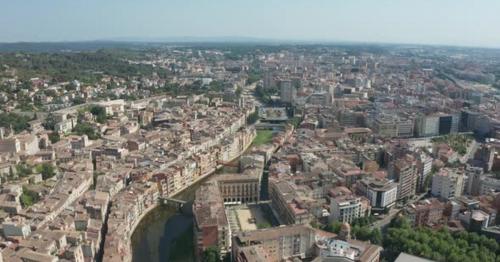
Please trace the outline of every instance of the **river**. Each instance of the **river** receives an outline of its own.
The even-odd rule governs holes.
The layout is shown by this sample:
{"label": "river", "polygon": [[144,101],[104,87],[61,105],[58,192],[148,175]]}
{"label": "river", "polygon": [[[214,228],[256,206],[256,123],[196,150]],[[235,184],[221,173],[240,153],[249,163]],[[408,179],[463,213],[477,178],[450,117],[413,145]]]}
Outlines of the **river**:
{"label": "river", "polygon": [[[192,185],[174,197],[188,202],[181,210],[171,207],[160,205],[148,213],[140,222],[133,233],[131,241],[133,257],[132,262],[141,262],[145,261],[152,262],[185,262],[194,261],[193,221],[193,217],[191,209],[194,198],[195,192],[204,181],[217,174],[222,173],[231,173],[238,172],[238,170],[230,167],[223,167],[212,174]],[[237,159],[233,161],[239,161],[239,157]],[[252,147],[250,146],[246,151]]]}
{"label": "river", "polygon": [[224,167],[213,174],[209,175],[175,196],[175,198],[184,200],[189,202],[181,210],[171,207],[160,205],[152,210],[142,219],[132,235],[133,262],[141,262],[145,261],[158,262],[163,262],[167,261],[176,262],[185,262],[194,261],[193,222],[193,218],[191,208],[195,193],[202,183],[214,175],[219,173],[236,172],[233,168]]}

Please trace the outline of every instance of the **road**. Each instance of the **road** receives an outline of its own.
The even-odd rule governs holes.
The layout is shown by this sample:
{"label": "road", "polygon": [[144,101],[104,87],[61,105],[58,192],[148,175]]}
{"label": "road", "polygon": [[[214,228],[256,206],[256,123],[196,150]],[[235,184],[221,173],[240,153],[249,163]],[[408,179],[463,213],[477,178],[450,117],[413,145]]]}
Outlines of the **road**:
{"label": "road", "polygon": [[384,215],[384,217],[380,220],[374,221],[376,222],[372,223],[371,227],[374,228],[384,229],[390,222],[402,209],[394,207],[389,211],[389,213]]}
{"label": "road", "polygon": [[472,144],[468,146],[466,154],[460,158],[460,162],[463,164],[467,163],[468,160],[474,157],[474,155],[478,148],[479,144],[474,140],[472,140]]}
{"label": "road", "polygon": [[[392,208],[391,209],[388,214],[385,214],[383,218],[374,222],[371,226],[373,228],[378,228],[384,231],[385,229],[389,224],[391,220],[403,210],[403,208],[398,208],[396,203],[396,206]],[[412,204],[424,198],[427,193],[423,193],[421,194],[416,196],[409,201],[406,205],[407,206]]]}
{"label": "road", "polygon": [[246,101],[252,101],[256,107],[261,107],[262,105],[263,104],[259,101],[258,100],[254,93],[257,85],[257,83],[252,83],[254,84],[247,85],[242,88],[242,97],[245,98]]}

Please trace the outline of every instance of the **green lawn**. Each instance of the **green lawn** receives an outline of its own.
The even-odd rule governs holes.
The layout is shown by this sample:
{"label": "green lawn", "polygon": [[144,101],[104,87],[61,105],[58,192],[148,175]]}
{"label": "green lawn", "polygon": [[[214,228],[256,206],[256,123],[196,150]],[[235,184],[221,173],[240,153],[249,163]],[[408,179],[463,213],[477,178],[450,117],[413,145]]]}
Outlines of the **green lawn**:
{"label": "green lawn", "polygon": [[273,135],[273,131],[269,130],[259,130],[258,129],[257,134],[253,141],[253,145],[257,146],[270,143],[272,142]]}

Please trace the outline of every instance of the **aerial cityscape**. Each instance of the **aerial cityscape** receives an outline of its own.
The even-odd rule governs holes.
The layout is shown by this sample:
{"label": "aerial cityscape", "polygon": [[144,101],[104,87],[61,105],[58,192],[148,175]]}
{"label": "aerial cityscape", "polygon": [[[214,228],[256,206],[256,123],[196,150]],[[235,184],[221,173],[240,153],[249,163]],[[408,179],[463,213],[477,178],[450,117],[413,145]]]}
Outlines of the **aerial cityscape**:
{"label": "aerial cityscape", "polygon": [[[32,32],[31,22],[21,23],[16,15],[22,4],[5,3],[13,12],[0,18],[0,22],[12,22],[12,27],[0,30],[0,220],[0,261],[39,262],[66,261],[89,262],[196,261],[383,262],[500,262],[500,146],[500,44],[498,24],[489,32],[497,36],[482,35],[489,28],[477,28],[477,39],[467,40],[468,27],[463,25],[464,38],[449,37],[446,22],[433,33],[444,33],[434,41],[416,28],[409,42],[388,36],[402,34],[374,21],[389,38],[373,38],[361,29],[358,36],[332,32],[330,37],[320,37],[311,29],[291,35],[282,24],[274,36],[271,28],[260,27],[262,34],[247,33],[258,29],[251,26],[245,31],[245,15],[234,24],[240,34],[235,34],[222,17],[218,25],[228,33],[198,33],[187,24],[167,34],[149,34],[148,30],[126,31],[110,19],[102,21],[101,31],[89,31],[63,13],[60,17],[76,30],[60,27],[48,19],[40,22],[40,33]],[[196,14],[203,8],[221,8],[224,12],[241,6],[224,0],[218,4],[205,2],[194,8],[171,2],[171,12],[192,8]],[[300,1],[290,0],[290,7],[283,7],[284,18],[302,8]],[[122,12],[127,13],[132,8],[144,16],[140,3],[125,3]],[[50,14],[57,7],[39,6],[41,13]],[[459,0],[454,13],[466,12],[466,6]],[[410,28],[412,14],[400,26]],[[277,8],[273,2],[260,18]],[[325,2],[323,7],[330,11],[335,4]],[[322,20],[321,3],[310,8],[317,9]],[[93,0],[83,9],[96,8]],[[358,6],[345,3],[344,11]],[[119,34],[106,31],[115,25]],[[243,3],[253,15],[255,7]],[[484,19],[494,21],[485,9]],[[439,3],[437,9],[453,5]],[[72,35],[80,29],[82,38]]]}

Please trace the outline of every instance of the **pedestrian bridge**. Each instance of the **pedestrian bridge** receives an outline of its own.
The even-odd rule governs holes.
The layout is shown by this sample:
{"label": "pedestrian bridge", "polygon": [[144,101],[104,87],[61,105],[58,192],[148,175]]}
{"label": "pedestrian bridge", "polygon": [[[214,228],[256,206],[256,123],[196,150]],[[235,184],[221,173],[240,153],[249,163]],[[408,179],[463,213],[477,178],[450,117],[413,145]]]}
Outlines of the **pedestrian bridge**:
{"label": "pedestrian bridge", "polygon": [[172,206],[177,208],[181,208],[188,202],[183,200],[173,198],[165,197],[160,197],[159,199],[161,204]]}

